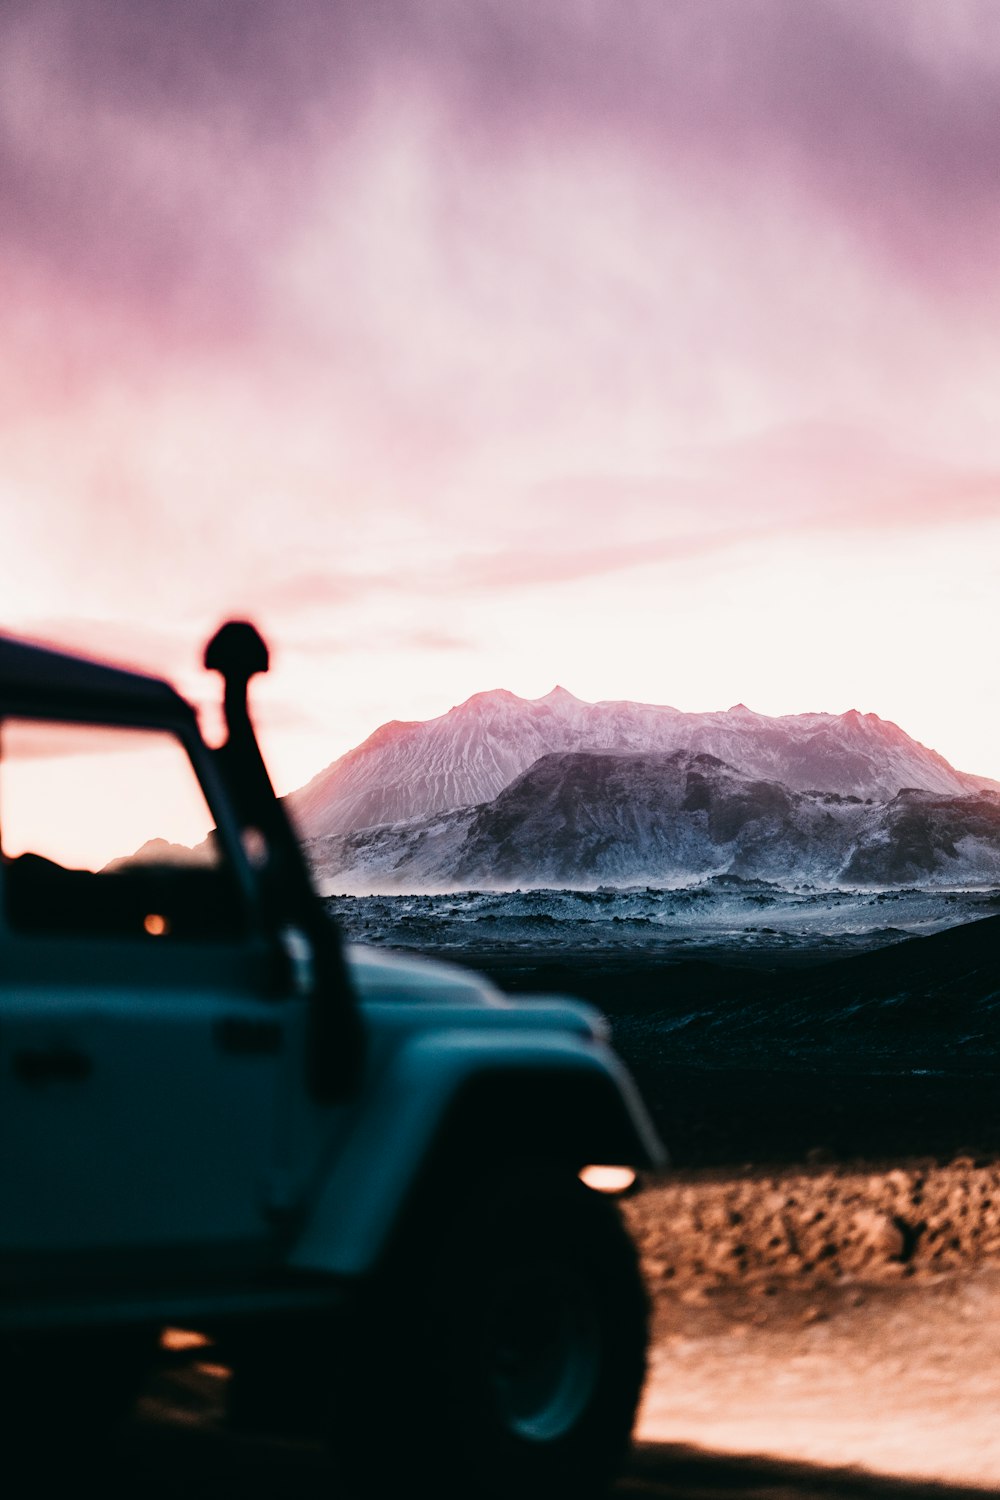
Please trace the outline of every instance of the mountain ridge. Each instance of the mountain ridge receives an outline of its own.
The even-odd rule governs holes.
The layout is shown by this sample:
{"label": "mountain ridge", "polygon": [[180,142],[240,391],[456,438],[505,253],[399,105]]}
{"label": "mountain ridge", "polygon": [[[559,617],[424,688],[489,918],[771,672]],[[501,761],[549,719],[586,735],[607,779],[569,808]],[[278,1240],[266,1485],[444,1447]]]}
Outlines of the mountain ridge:
{"label": "mountain ridge", "polygon": [[544,754],[590,750],[710,753],[746,775],[779,781],[795,791],[819,790],[883,800],[906,787],[953,796],[1000,788],[1000,783],[954,769],[940,753],[920,744],[893,722],[852,709],[841,715],[818,712],[779,716],[765,716],[739,702],[728,710],[690,713],[667,706],[611,699],[589,704],[558,685],[540,699],[522,699],[507,689],[480,691],[432,720],[389,721],[290,795],[286,803],[305,837],[318,837],[415,820],[489,802]]}

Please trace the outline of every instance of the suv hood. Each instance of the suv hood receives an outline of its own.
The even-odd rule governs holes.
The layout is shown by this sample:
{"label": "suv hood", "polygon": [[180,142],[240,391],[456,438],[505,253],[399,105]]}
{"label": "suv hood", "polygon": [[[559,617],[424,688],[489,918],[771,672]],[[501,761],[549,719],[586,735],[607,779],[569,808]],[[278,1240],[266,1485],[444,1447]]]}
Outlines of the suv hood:
{"label": "suv hood", "polygon": [[429,1002],[504,1007],[508,1003],[500,990],[486,979],[458,966],[410,954],[389,953],[359,944],[346,944],[344,951],[350,977],[359,1001],[394,1001],[414,1003]]}

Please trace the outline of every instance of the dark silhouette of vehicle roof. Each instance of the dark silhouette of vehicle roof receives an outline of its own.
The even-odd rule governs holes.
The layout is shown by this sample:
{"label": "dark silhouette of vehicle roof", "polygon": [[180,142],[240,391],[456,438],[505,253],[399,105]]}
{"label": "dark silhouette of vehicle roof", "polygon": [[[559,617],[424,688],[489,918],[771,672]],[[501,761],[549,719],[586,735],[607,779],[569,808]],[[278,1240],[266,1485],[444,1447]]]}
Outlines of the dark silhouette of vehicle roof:
{"label": "dark silhouette of vehicle roof", "polygon": [[59,713],[86,718],[107,715],[161,721],[190,720],[193,711],[166,681],[140,672],[112,666],[44,645],[0,635],[0,713]]}

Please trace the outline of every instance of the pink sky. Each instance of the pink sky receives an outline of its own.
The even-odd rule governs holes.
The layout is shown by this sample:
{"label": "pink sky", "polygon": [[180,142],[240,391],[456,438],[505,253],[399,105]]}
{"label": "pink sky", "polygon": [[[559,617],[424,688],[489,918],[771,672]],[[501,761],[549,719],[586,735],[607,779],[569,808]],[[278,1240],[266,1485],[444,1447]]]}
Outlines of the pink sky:
{"label": "pink sky", "polygon": [[200,696],[199,645],[225,614],[250,613],[273,642],[274,670],[257,699],[276,782],[290,789],[387,719],[428,717],[489,686],[537,697],[559,681],[583,698],[628,697],[702,710],[744,701],[764,713],[857,708],[890,717],[964,769],[1000,777],[993,642],[1000,536],[1000,110],[1000,9],[990,0],[644,0],[538,4],[536,0],[382,0],[376,5],[238,0],[105,0],[9,0],[0,13],[5,83],[0,99],[0,625],[154,667]]}

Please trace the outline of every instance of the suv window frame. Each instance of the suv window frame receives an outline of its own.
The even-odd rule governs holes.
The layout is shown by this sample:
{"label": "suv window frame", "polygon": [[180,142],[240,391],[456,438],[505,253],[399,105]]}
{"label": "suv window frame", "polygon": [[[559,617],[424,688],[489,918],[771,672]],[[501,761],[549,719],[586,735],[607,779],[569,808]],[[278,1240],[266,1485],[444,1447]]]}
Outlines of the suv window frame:
{"label": "suv window frame", "polygon": [[[12,954],[24,959],[57,943],[104,958],[124,951],[123,978],[139,955],[154,954],[158,965],[172,953],[176,959],[163,964],[163,982],[172,983],[178,960],[190,962],[194,954],[218,953],[231,957],[260,951],[262,905],[260,885],[243,850],[238,823],[217,764],[202,736],[193,710],[170,716],[137,708],[88,710],[85,705],[68,707],[41,702],[0,702],[0,771],[3,764],[3,731],[7,721],[36,722],[71,726],[142,731],[167,736],[178,742],[214,821],[225,864],[234,880],[245,915],[245,932],[238,936],[227,934],[194,942],[181,939],[162,943],[125,934],[112,937],[58,932],[25,932],[9,922],[4,886],[4,870],[0,862],[0,933]],[[2,844],[2,809],[0,805],[0,848]],[[22,962],[15,962],[14,970],[22,970]]]}

